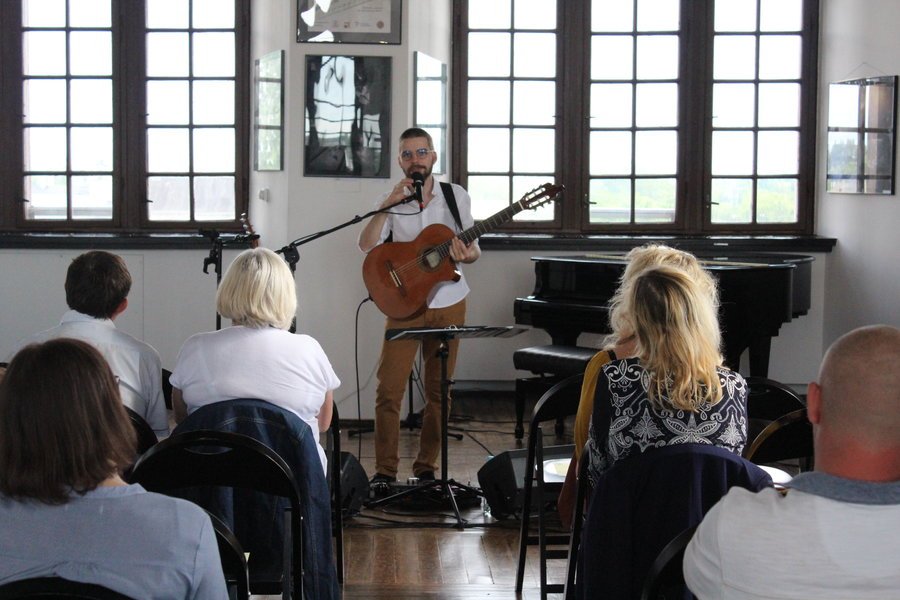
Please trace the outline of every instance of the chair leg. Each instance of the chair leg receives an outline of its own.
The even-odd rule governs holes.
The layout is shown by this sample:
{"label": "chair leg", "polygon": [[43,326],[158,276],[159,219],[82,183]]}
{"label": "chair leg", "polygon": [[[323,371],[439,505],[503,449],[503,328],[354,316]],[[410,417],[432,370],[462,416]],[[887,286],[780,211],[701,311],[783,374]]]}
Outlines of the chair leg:
{"label": "chair leg", "polygon": [[527,393],[526,389],[528,380],[523,378],[517,378],[515,388],[515,409],[516,413],[515,440],[521,440],[524,436],[524,427],[523,423]]}
{"label": "chair leg", "polygon": [[538,433],[530,432],[528,444],[525,472],[523,494],[523,506],[522,504],[518,563],[516,575],[516,592],[521,592],[523,587],[524,572],[527,554],[527,550],[529,529],[529,520],[531,508],[532,494],[532,487],[534,475],[535,453],[535,445]]}

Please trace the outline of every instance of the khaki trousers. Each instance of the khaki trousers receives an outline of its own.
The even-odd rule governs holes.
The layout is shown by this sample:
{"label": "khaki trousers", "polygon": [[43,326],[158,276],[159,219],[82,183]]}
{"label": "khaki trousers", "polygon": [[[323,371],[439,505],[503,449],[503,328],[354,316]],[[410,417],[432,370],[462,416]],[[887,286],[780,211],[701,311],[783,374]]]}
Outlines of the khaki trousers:
{"label": "khaki trousers", "polygon": [[[377,375],[378,381],[375,410],[375,439],[376,473],[397,477],[399,461],[399,450],[400,412],[415,357],[421,342],[423,355],[425,403],[418,455],[413,464],[413,473],[417,475],[424,471],[437,471],[441,445],[441,361],[438,355],[440,340],[433,338],[422,340],[384,341]],[[418,327],[443,328],[452,325],[464,325],[466,302],[462,301],[446,308],[428,309],[419,316],[406,320],[386,319],[386,329]],[[456,360],[459,339],[449,340],[449,352],[447,364],[448,378],[452,378]]]}

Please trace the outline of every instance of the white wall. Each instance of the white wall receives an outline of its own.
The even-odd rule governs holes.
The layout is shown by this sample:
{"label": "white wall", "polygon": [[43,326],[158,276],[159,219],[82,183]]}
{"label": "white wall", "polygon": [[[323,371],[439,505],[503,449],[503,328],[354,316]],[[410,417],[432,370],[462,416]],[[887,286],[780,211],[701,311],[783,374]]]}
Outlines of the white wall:
{"label": "white wall", "polygon": [[853,195],[824,193],[828,96],[828,83],[840,80],[900,73],[900,37],[896,34],[900,23],[900,4],[894,0],[822,0],[818,160],[817,230],[820,235],[838,238],[838,243],[828,263],[825,289],[826,299],[823,341],[826,345],[847,331],[862,325],[880,323],[900,326],[900,237],[897,232],[900,221],[900,201],[897,196]]}
{"label": "white wall", "polygon": [[[335,226],[371,209],[374,202],[401,174],[395,164],[391,179],[306,178],[302,175],[305,54],[385,55],[393,57],[392,136],[395,141],[411,119],[412,52],[419,50],[449,62],[450,0],[404,1],[403,46],[295,43],[295,2],[253,0],[253,59],[279,48],[286,51],[286,139],[284,172],[252,173],[250,215],[264,245],[276,249],[301,236]],[[772,347],[771,376],[789,383],[805,383],[814,377],[824,344],[850,326],[879,320],[899,324],[894,304],[898,298],[897,243],[885,229],[898,221],[900,206],[895,198],[839,197],[819,193],[820,233],[840,238],[835,256],[819,254],[813,268],[812,308],[809,314],[783,326]],[[299,329],[319,339],[343,383],[336,395],[344,418],[356,418],[355,351],[355,316],[358,303],[367,296],[360,274],[363,256],[356,248],[360,223],[301,247],[297,275],[300,302]],[[122,329],[151,343],[160,351],[165,366],[172,367],[180,344],[192,333],[214,328],[215,276],[202,274],[203,251],[128,251],[122,251],[135,280],[130,307],[118,323]],[[19,338],[55,324],[64,309],[63,283],[66,266],[78,252],[1,250],[0,255],[0,358],[5,357]],[[513,325],[513,299],[530,293],[535,275],[529,257],[540,252],[490,250],[465,270],[472,289],[468,319],[469,324]],[[860,11],[852,0],[824,0],[826,38],[833,37],[836,52],[823,48],[823,82],[841,77],[865,60],[886,72],[898,72],[899,48],[865,51],[854,50],[853,39],[867,48],[874,32],[885,38],[885,44],[897,45],[884,20],[900,25],[900,10],[889,0],[880,0],[879,21],[851,35],[850,30]],[[518,374],[512,367],[512,352],[519,347],[550,342],[545,332],[537,330],[510,339],[476,339],[464,341],[456,374],[457,380],[511,380]],[[363,418],[373,417],[374,374],[381,342],[384,319],[371,302],[360,309],[359,356]],[[259,201],[257,192],[268,188],[269,201]],[[589,344],[596,339],[584,335],[579,343]],[[226,251],[226,266],[235,252]],[[833,65],[838,59],[847,66]]]}

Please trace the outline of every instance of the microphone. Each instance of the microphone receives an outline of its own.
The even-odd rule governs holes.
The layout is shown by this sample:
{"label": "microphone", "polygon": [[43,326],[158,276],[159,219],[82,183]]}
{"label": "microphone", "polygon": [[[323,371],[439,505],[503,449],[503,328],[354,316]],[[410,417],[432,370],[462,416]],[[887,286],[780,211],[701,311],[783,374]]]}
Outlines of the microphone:
{"label": "microphone", "polygon": [[425,178],[422,174],[418,172],[414,172],[411,176],[413,182],[414,190],[414,196],[419,204],[420,210],[424,210],[424,204],[422,191],[422,187],[424,183]]}

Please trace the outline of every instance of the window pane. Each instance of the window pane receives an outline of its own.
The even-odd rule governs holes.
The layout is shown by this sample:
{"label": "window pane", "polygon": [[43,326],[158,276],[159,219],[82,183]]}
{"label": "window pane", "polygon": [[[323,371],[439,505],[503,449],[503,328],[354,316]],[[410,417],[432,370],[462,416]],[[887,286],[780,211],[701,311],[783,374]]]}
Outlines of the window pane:
{"label": "window pane", "polygon": [[470,81],[468,88],[468,122],[472,124],[509,124],[510,120],[510,86],[508,81]]}
{"label": "window pane", "polygon": [[112,123],[112,98],[113,92],[112,79],[84,79],[82,80],[72,80],[70,88],[71,100],[71,122],[76,123]]}
{"label": "window pane", "polygon": [[638,179],[635,183],[635,223],[673,223],[675,218],[677,180],[673,178],[659,179]]}
{"label": "window pane", "polygon": [[513,130],[513,171],[519,173],[554,173],[555,158],[554,129],[517,129]]}
{"label": "window pane", "polygon": [[555,34],[535,33],[515,33],[514,38],[514,77],[554,77],[556,73],[556,55],[555,48],[556,38]]}
{"label": "window pane", "polygon": [[482,220],[504,209],[510,204],[509,178],[505,176],[469,176],[467,189],[472,199],[472,215],[475,220]]}
{"label": "window pane", "polygon": [[65,9],[66,5],[65,0],[22,0],[23,25],[26,27],[64,27],[66,14]]}
{"label": "window pane", "polygon": [[189,83],[185,81],[147,81],[147,123],[152,124],[163,124],[172,125],[189,123]]}
{"label": "window pane", "polygon": [[591,114],[590,123],[591,127],[629,127],[633,124],[632,119],[632,84],[591,84]]}
{"label": "window pane", "polygon": [[632,171],[631,152],[632,136],[631,132],[601,132],[593,131],[590,136],[590,175],[630,175]]}
{"label": "window pane", "polygon": [[798,131],[765,131],[759,133],[758,140],[757,173],[761,175],[779,175],[784,174],[789,175],[798,173],[799,138]]}
{"label": "window pane", "polygon": [[798,218],[798,183],[796,179],[759,179],[757,185],[757,223],[796,223]]}
{"label": "window pane", "polygon": [[756,31],[757,4],[756,0],[716,0],[714,8],[714,28],[716,32],[731,32]]}
{"label": "window pane", "polygon": [[188,48],[188,35],[183,33],[147,33],[147,73],[149,77],[186,77],[189,73]]}
{"label": "window pane", "polygon": [[233,81],[194,81],[193,108],[193,121],[197,124],[234,124],[234,114],[235,98]]}
{"label": "window pane", "polygon": [[148,218],[152,221],[187,221],[190,217],[190,181],[188,177],[148,177]]}
{"label": "window pane", "polygon": [[468,3],[468,15],[469,27],[472,29],[506,29],[510,28],[511,22],[511,0],[492,0],[488,2],[482,1]]}
{"label": "window pane", "polygon": [[152,173],[167,172],[187,172],[189,167],[189,134],[187,129],[164,129],[152,128],[147,130],[148,144],[148,171]]}
{"label": "window pane", "polygon": [[24,127],[25,161],[24,167],[26,171],[65,171],[67,164],[67,151],[68,147],[65,128],[57,127],[48,128]]}
{"label": "window pane", "polygon": [[50,80],[36,79],[26,79],[23,86],[24,102],[24,119],[26,123],[66,123],[66,89],[65,80],[61,79]]}
{"label": "window pane", "polygon": [[592,32],[633,32],[634,11],[633,0],[592,0],[591,9]]}
{"label": "window pane", "polygon": [[107,28],[111,27],[111,9],[110,0],[69,0],[69,23],[71,27],[84,27]]}
{"label": "window pane", "polygon": [[754,141],[752,132],[736,132],[714,131],[712,142],[712,175],[748,175],[753,173]]}
{"label": "window pane", "polygon": [[71,132],[71,167],[73,171],[112,171],[113,165],[113,135],[111,127],[72,127]]}
{"label": "window pane", "polygon": [[235,163],[235,134],[234,129],[194,129],[193,156],[194,170],[198,172],[209,172],[218,173],[234,171]]}
{"label": "window pane", "polygon": [[[516,0],[515,5],[514,28],[519,29],[556,29],[556,2],[551,0]],[[488,2],[477,2],[481,4],[492,4],[494,0]]]}
{"label": "window pane", "polygon": [[72,219],[78,219],[107,220],[112,218],[112,192],[113,178],[109,176],[72,176]]}
{"label": "window pane", "polygon": [[637,31],[673,31],[679,29],[679,0],[638,0]]}
{"label": "window pane", "polygon": [[64,32],[27,31],[23,33],[23,74],[27,76],[32,75],[66,75],[66,38]]}
{"label": "window pane", "polygon": [[713,127],[753,127],[754,123],[755,86],[751,84],[713,84]]}
{"label": "window pane", "polygon": [[192,0],[193,16],[192,23],[193,27],[200,29],[216,28],[225,29],[233,29],[235,24],[234,11],[234,2],[224,2],[221,0]]}
{"label": "window pane", "polygon": [[713,179],[711,187],[711,199],[713,204],[711,208],[711,222],[716,223],[750,223],[752,219],[752,193],[753,181],[746,179]]}
{"label": "window pane", "polygon": [[151,29],[162,28],[172,28],[187,29],[189,22],[188,15],[189,3],[182,0],[146,0],[147,4],[146,17],[147,23],[147,27]]}
{"label": "window pane", "polygon": [[197,77],[211,77],[234,76],[235,56],[234,33],[199,33],[193,35],[193,75]]}
{"label": "window pane", "polygon": [[231,220],[235,218],[234,178],[229,176],[220,177],[195,177],[194,182],[195,210],[195,219],[199,221],[208,221]]}
{"label": "window pane", "polygon": [[631,181],[627,179],[592,179],[590,183],[590,196],[589,217],[590,223],[626,223],[631,221]]}
{"label": "window pane", "polygon": [[[555,121],[555,98],[556,86],[554,82],[518,81],[514,83],[513,106],[513,119],[516,124],[541,125],[553,125]],[[494,101],[498,101],[503,96],[498,96]]]}
{"label": "window pane", "polygon": [[[516,176],[512,178],[512,200],[517,201],[536,188],[547,182],[552,180],[545,176],[541,177],[527,176]],[[515,221],[528,221],[532,222],[553,220],[555,212],[554,202],[549,202],[534,209],[525,210],[517,214],[514,218]]]}
{"label": "window pane", "polygon": [[508,172],[510,164],[510,138],[508,129],[468,128],[468,163],[467,167],[470,172]]}
{"label": "window pane", "polygon": [[678,84],[637,84],[636,89],[636,109],[635,124],[639,127],[669,127],[678,125]]}
{"label": "window pane", "polygon": [[95,32],[71,32],[70,37],[70,74],[75,75],[93,75],[108,76],[112,74],[112,57],[111,32]]}
{"label": "window pane", "polygon": [[799,36],[761,36],[760,43],[759,75],[760,79],[799,79],[801,64],[801,40]]}
{"label": "window pane", "polygon": [[593,36],[591,42],[591,79],[596,80],[614,80],[631,79],[633,75],[633,41],[631,36]]}
{"label": "window pane", "polygon": [[674,36],[639,36],[637,40],[637,79],[676,79],[678,75],[678,38]]}
{"label": "window pane", "polygon": [[755,58],[756,38],[752,36],[726,36],[716,35],[714,45],[714,79],[754,79],[756,74],[756,63]]}
{"label": "window pane", "polygon": [[675,174],[677,161],[677,133],[673,131],[638,131],[635,136],[635,174],[645,175]]}
{"label": "window pane", "polygon": [[760,23],[760,27],[761,31],[800,31],[802,28],[802,20],[803,0],[761,0],[760,5],[761,10]]}
{"label": "window pane", "polygon": [[[504,77],[510,75],[510,60],[511,44],[510,35],[505,33],[470,33],[468,40],[469,45],[468,54],[468,76],[473,77]],[[485,57],[491,57],[487,61]]]}
{"label": "window pane", "polygon": [[67,218],[67,201],[68,197],[66,177],[62,175],[52,175],[48,176],[25,176],[24,181],[24,196],[29,202],[26,206],[26,219],[33,220],[61,220]]}
{"label": "window pane", "polygon": [[759,111],[758,122],[760,127],[798,127],[800,123],[800,85],[791,83],[780,83],[776,84],[759,84]]}

